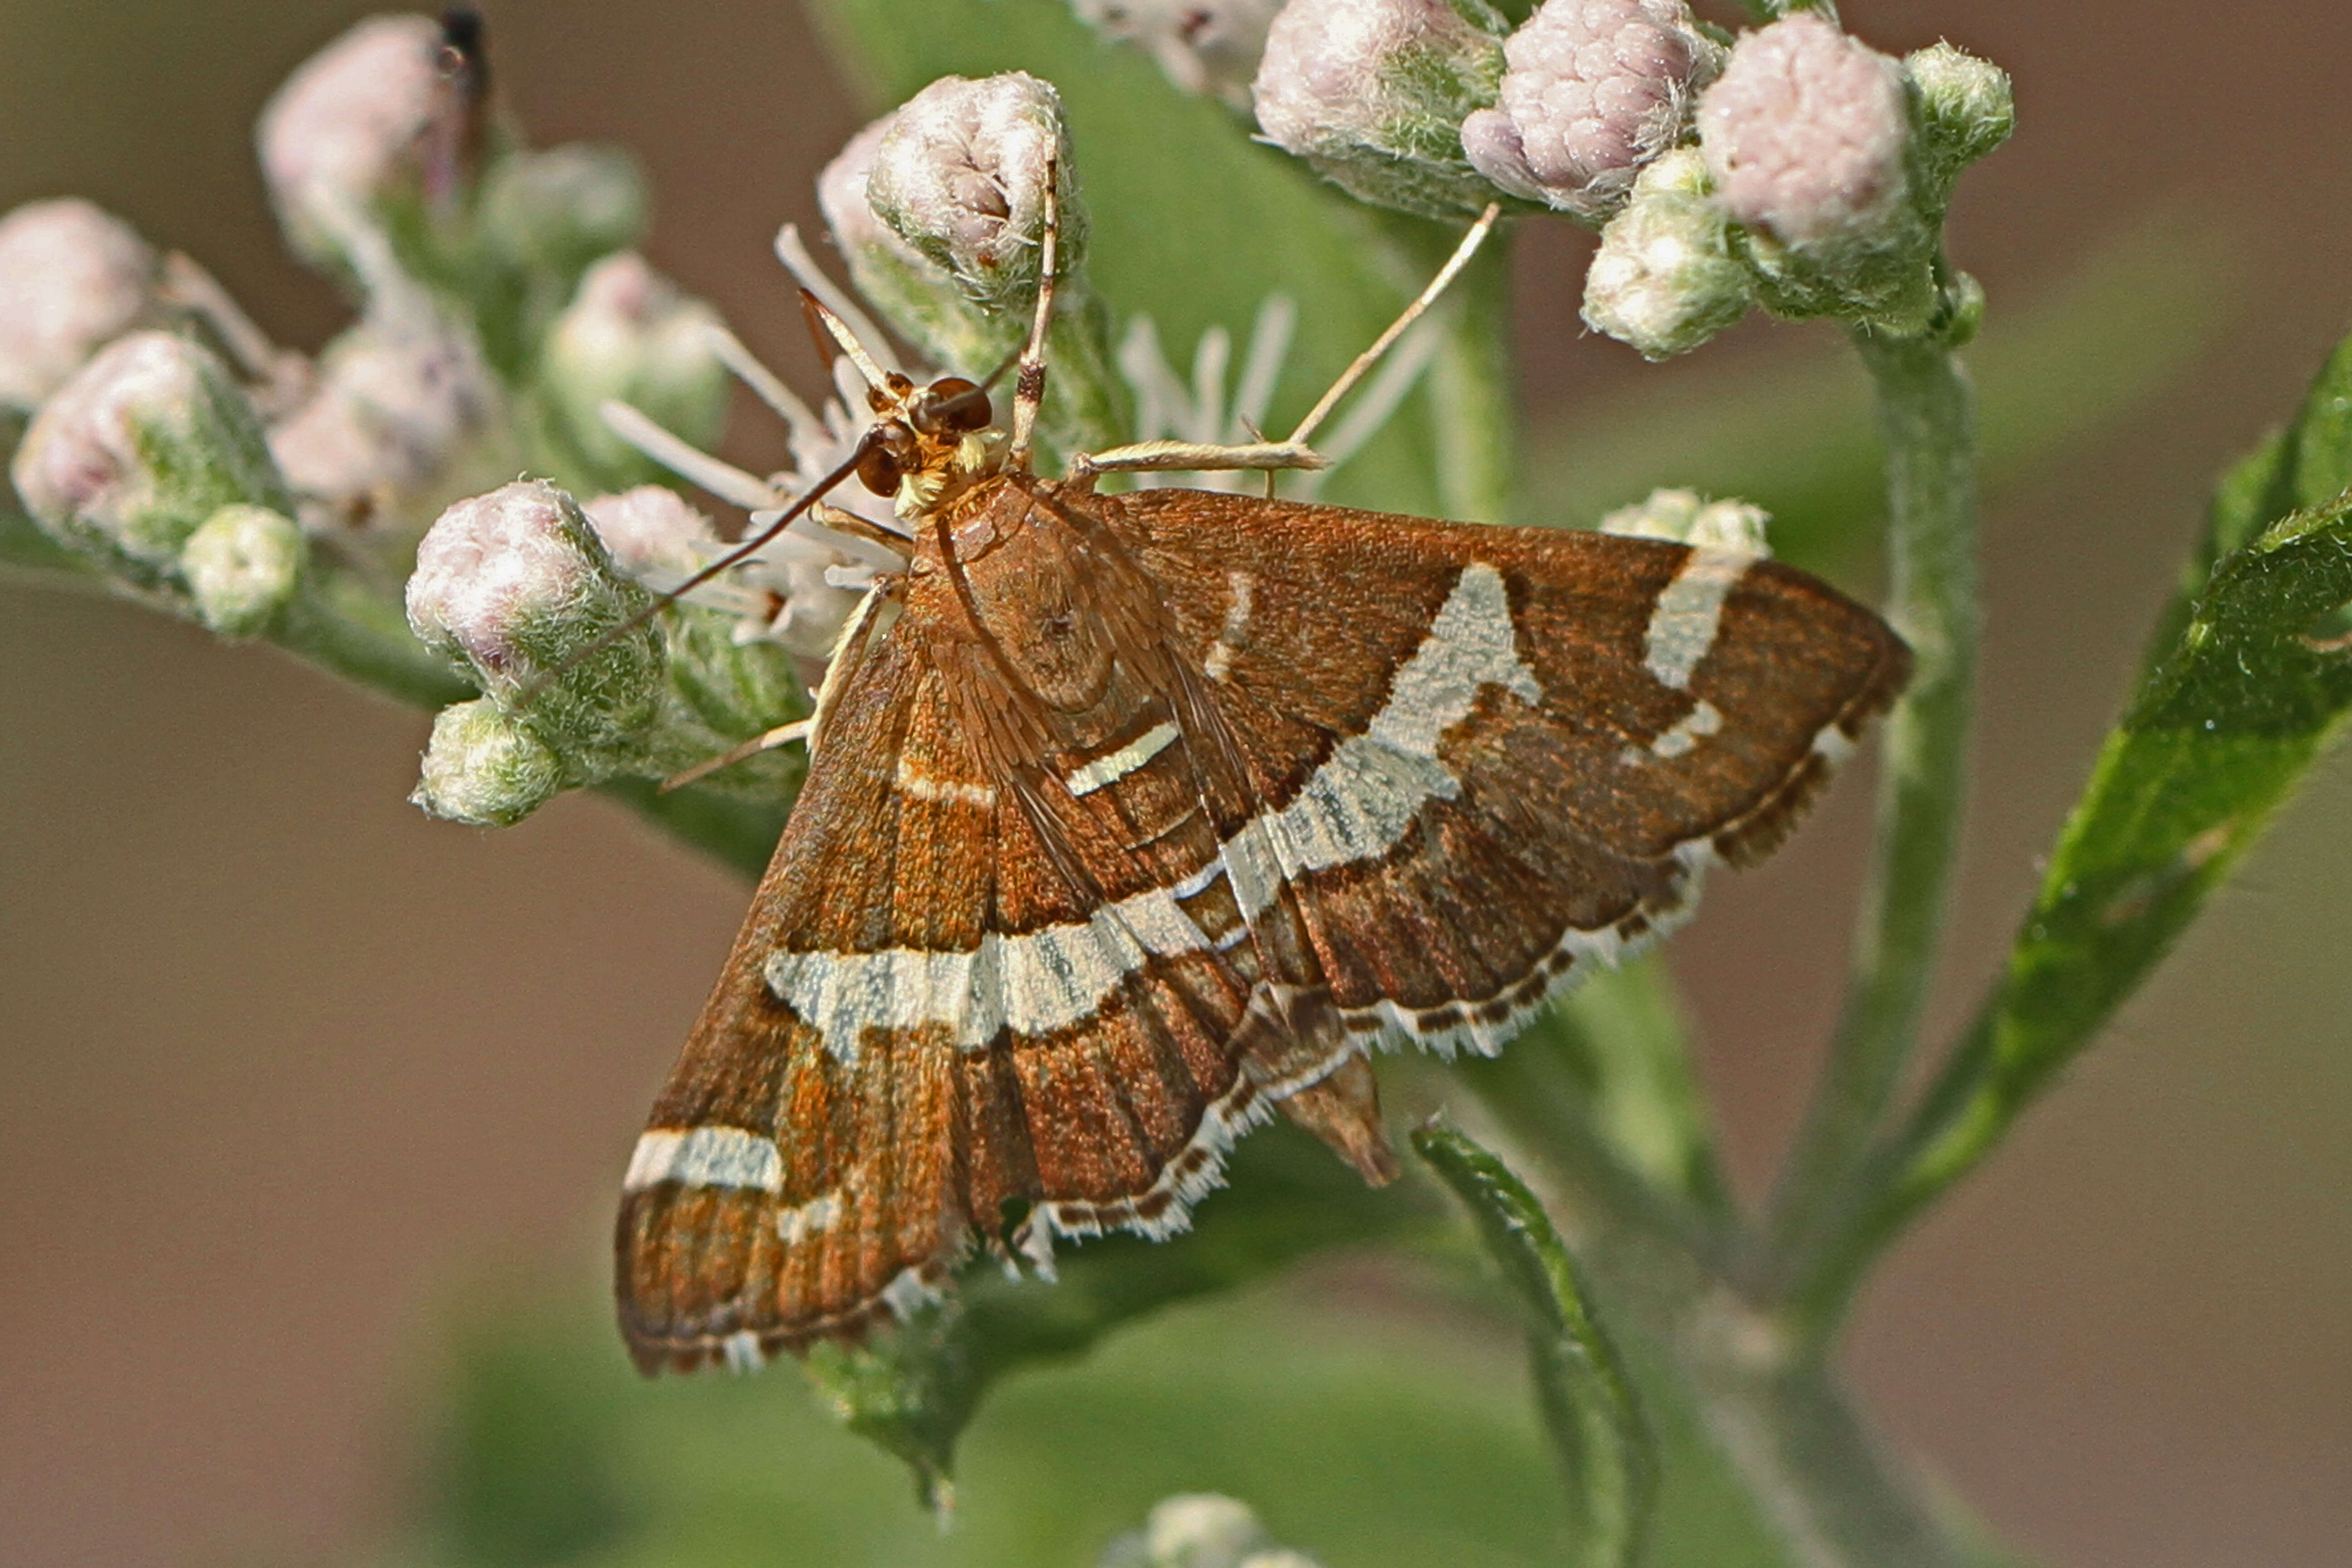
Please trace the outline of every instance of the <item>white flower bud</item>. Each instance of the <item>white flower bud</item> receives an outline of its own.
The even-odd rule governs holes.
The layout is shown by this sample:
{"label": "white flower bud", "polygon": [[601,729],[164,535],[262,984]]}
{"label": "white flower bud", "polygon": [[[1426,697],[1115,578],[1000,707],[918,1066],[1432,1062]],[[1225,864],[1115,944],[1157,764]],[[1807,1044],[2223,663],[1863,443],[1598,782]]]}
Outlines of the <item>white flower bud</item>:
{"label": "white flower bud", "polygon": [[976,339],[982,329],[949,273],[907,242],[877,216],[868,197],[868,182],[877,153],[898,121],[895,111],[870,123],[851,139],[821,173],[816,185],[819,208],[860,292],[895,326],[935,353],[947,342]]}
{"label": "white flower bud", "polygon": [[1904,158],[1908,132],[1900,68],[1811,11],[1799,12],[1742,37],[1721,78],[1706,95],[1698,115],[1707,165],[1720,196],[1738,221],[1801,251],[1859,240],[1869,244],[1903,206],[1906,194]]}
{"label": "white flower bud", "polygon": [[511,707],[518,721],[552,748],[583,777],[599,776],[639,752],[655,711],[664,659],[660,633],[649,624],[607,643],[602,639],[652,603],[644,589],[621,574],[572,497],[544,481],[519,481],[449,507],[422,540],[405,595],[409,625],[421,642],[474,677],[489,697]]}
{"label": "white flower bud", "polygon": [[1900,66],[1844,34],[1815,12],[1805,10],[1741,37],[1721,78],[1706,92],[1697,117],[1706,164],[1720,200],[1749,236],[1749,256],[1770,308],[1787,316],[1834,315],[1870,320],[1899,332],[1924,328],[1937,300],[1931,268],[1934,237],[1914,203],[1906,165],[1912,129]]}
{"label": "white flower bud", "polygon": [[1292,0],[1274,20],[1255,86],[1256,119],[1268,140],[1308,162],[1320,174],[1363,200],[1431,216],[1458,216],[1480,212],[1494,193],[1465,156],[1459,128],[1473,110],[1493,106],[1506,63],[1501,41],[1470,22],[1446,0]]}
{"label": "white flower bud", "polygon": [[200,346],[170,333],[149,331],[121,338],[99,353],[42,406],[17,448],[11,470],[18,493],[34,518],[55,538],[142,588],[178,589],[179,556],[190,535],[220,508],[237,502],[283,505],[283,492],[253,405],[226,365]]}
{"label": "white flower bud", "polygon": [[1059,96],[1050,85],[1018,71],[976,80],[950,76],[935,81],[899,108],[875,146],[865,191],[873,213],[909,247],[950,275],[969,302],[992,314],[1025,310],[1036,290],[1048,170],[1057,170],[1059,286],[1069,289],[1068,305],[1083,302],[1083,288],[1076,287],[1086,242],[1087,217],[1077,197]]}
{"label": "white flower bud", "polygon": [[725,422],[730,386],[727,372],[712,346],[711,334],[720,320],[710,307],[684,294],[634,252],[622,252],[592,266],[548,338],[541,368],[542,384],[578,448],[600,478],[650,477],[652,464],[609,429],[601,413],[604,402],[618,400],[631,405],[693,446],[714,444]]}
{"label": "white flower bud", "polygon": [[711,521],[674,490],[658,484],[646,484],[620,493],[602,495],[587,502],[583,511],[620,570],[649,586],[660,586],[663,579],[680,580],[694,574],[722,548]]}
{"label": "white flower bud", "polygon": [[233,637],[253,637],[267,631],[299,589],[307,551],[306,541],[298,524],[285,515],[265,507],[239,504],[220,509],[191,535],[181,554],[181,566],[199,618],[217,635]]}
{"label": "white flower bud", "polygon": [[1254,1510],[1235,1499],[1215,1494],[1181,1494],[1161,1500],[1151,1509],[1144,1531],[1144,1544],[1151,1568],[1234,1568],[1245,1555],[1272,1545]]}
{"label": "white flower bud", "polygon": [[1655,159],[1637,180],[1627,205],[1608,222],[1589,268],[1580,315],[1588,325],[1655,360],[1689,351],[1740,319],[1755,299],[1749,272],[1734,253],[1727,214],[1706,191],[1706,171],[1696,149],[1679,149]]}
{"label": "white flower bud", "polygon": [[473,826],[510,826],[560,793],[568,780],[562,757],[489,698],[445,707],[436,716],[412,802],[434,816]]}
{"label": "white flower bud", "polygon": [[1282,9],[1283,0],[1071,0],[1077,16],[1106,37],[1137,45],[1150,53],[1171,82],[1186,93],[1220,98],[1238,111],[1251,108],[1250,84],[1257,71],[1272,19]]}
{"label": "white flower bud", "polygon": [[137,327],[159,322],[158,258],[131,226],[79,197],[27,203],[0,219],[0,407],[29,411],[52,394],[103,345]]}
{"label": "white flower bud", "polygon": [[634,160],[620,149],[572,143],[541,151],[515,151],[491,163],[485,175],[476,219],[488,247],[525,273],[564,279],[575,278],[596,259],[635,245],[646,226],[647,199],[643,178]]}
{"label": "white flower bud", "polygon": [[1917,121],[1919,162],[1936,188],[1933,197],[1940,206],[1961,170],[2001,145],[2014,129],[2015,112],[2011,79],[2004,70],[1943,42],[1907,56],[1903,65]]}
{"label": "white flower bud", "polygon": [[1507,64],[1496,108],[1475,110],[1462,122],[1461,142],[1471,163],[1504,190],[1595,223],[1615,210],[1642,165],[1683,138],[1688,127],[1692,99],[1719,70],[1723,50],[1697,29],[1683,0],[1549,0],[1503,45]]}
{"label": "white flower bud", "polygon": [[315,260],[340,261],[344,255],[349,226],[394,194],[417,185],[423,174],[423,146],[442,106],[443,31],[428,16],[378,16],[360,22],[297,68],[265,107],[256,133],[263,174],[289,239],[299,252]]}
{"label": "white flower bud", "polygon": [[1654,491],[1644,501],[1610,512],[1600,521],[1600,531],[1628,536],[1659,539],[1690,545],[1735,551],[1755,556],[1769,555],[1766,534],[1770,515],[1754,504],[1736,500],[1708,501],[1693,489],[1664,489]]}
{"label": "white flower bud", "polygon": [[299,517],[315,530],[373,526],[413,531],[451,499],[476,489],[495,473],[516,468],[502,392],[470,328],[419,292],[383,301],[324,351],[310,397],[270,430],[270,447],[299,505]]}

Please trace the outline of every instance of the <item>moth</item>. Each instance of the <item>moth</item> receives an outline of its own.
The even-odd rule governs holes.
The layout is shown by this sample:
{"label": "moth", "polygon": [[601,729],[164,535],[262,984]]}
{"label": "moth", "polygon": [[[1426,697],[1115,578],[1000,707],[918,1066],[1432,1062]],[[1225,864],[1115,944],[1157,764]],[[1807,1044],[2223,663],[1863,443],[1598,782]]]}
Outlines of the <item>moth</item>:
{"label": "moth", "polygon": [[[1883,620],[1811,576],[1745,552],[1591,532],[1475,526],[1181,488],[1100,493],[1105,471],[1313,467],[1305,438],[1222,449],[1155,443],[1077,458],[1061,480],[1031,471],[1050,286],[1020,363],[1011,433],[996,430],[985,390],[952,377],[923,387],[876,365],[827,318],[872,384],[876,423],[842,472],[899,500],[905,570],[881,579],[845,634],[819,694],[807,780],[719,979],[629,1162],[615,1241],[619,1321],[641,1369],[744,1366],[917,1310],[977,1247],[1050,1271],[1056,1237],[1181,1232],[1236,1137],[1277,1111],[1313,1131],[1372,1184],[1395,1176],[1368,1052],[1386,1043],[1493,1053],[1554,994],[1682,920],[1707,868],[1764,855],[1908,674],[1908,650]],[[1494,215],[1382,342],[1433,299]]]}

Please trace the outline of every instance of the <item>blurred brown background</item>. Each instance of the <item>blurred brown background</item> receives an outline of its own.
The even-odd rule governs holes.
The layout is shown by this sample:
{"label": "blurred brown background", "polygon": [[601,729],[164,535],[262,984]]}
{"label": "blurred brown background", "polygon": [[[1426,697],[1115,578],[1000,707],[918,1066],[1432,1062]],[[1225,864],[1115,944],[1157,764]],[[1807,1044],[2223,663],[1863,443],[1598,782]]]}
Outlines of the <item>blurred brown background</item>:
{"label": "blurred brown background", "polygon": [[[0,1192],[16,1221],[0,1259],[0,1539],[21,1563],[319,1560],[356,1551],[390,1507],[404,1411],[449,1293],[488,1261],[589,1257],[629,1140],[740,916],[743,888],[600,803],[572,799],[502,836],[429,824],[404,802],[425,725],[261,651],[226,649],[135,609],[0,586]],[[1850,1357],[1892,1433],[2027,1551],[2085,1567],[2352,1563],[2352,776],[2337,759],[2081,1069],[1878,1279]],[[2091,756],[2214,473],[2289,405],[2352,314],[2352,12],[2321,0],[2259,0],[2212,9],[1990,0],[1849,0],[1847,24],[1890,51],[1948,37],[2016,74],[2021,134],[1962,186],[1955,249],[2002,310],[2159,205],[2183,205],[2244,236],[2243,298],[2211,353],[2154,406],[1990,510],[1985,712],[1948,1026],[1999,949]],[[277,333],[315,346],[341,319],[332,296],[278,254],[247,151],[252,114],[284,71],[368,7],[335,1],[0,0],[0,205],[79,190],[207,261]],[[785,0],[666,7],[604,0],[512,0],[490,7],[504,90],[535,138],[623,141],[645,157],[658,200],[653,257],[796,372],[803,356],[766,242],[780,219],[813,220],[812,172],[862,121]],[[1696,1002],[1735,1165],[1753,1190],[1799,1110],[1835,993],[1866,794],[1850,784],[1772,868],[1719,886],[1675,955]],[[1548,225],[1526,246],[1522,299],[1529,406],[1548,418],[1657,379],[1822,348],[1804,332],[1757,331],[1663,371],[1572,328],[1582,236]]]}

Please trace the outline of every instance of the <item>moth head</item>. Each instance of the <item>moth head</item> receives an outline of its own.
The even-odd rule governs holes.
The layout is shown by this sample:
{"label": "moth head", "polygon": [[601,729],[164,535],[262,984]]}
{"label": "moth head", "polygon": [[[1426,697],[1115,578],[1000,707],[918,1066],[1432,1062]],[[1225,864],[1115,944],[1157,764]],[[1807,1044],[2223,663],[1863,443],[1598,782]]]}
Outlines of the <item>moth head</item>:
{"label": "moth head", "polygon": [[869,392],[869,404],[877,418],[856,469],[859,482],[873,493],[894,499],[902,516],[926,511],[969,482],[995,471],[1002,464],[1005,437],[992,424],[992,405],[985,388],[958,375],[942,377],[924,387],[894,371]]}

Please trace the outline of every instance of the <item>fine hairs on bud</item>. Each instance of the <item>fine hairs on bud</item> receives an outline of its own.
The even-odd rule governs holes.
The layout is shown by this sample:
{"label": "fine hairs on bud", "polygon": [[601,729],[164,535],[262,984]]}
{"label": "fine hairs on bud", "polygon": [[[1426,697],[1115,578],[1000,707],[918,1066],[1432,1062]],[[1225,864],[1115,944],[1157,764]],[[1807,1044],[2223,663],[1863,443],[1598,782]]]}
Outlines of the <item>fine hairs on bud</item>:
{"label": "fine hairs on bud", "polygon": [[180,592],[179,556],[190,535],[219,509],[240,501],[283,507],[283,485],[268,456],[257,411],[226,366],[204,348],[171,333],[145,331],[118,340],[98,354],[41,407],[16,450],[11,474],[26,508],[49,534],[138,587]]}
{"label": "fine hairs on bud", "polygon": [[1186,93],[1220,98],[1239,112],[1251,108],[1251,82],[1257,71],[1271,22],[1283,6],[1283,0],[1071,0],[1079,18],[1106,37],[1136,45],[1150,53],[1171,81]]}
{"label": "fine hairs on bud", "polygon": [[1022,310],[1037,288],[1047,174],[1056,170],[1061,277],[1055,282],[1074,281],[1086,242],[1085,210],[1076,200],[1060,100],[1052,86],[1024,73],[1012,72],[977,80],[950,76],[935,81],[899,108],[874,147],[865,191],[873,213],[909,247],[949,274],[970,302],[992,313]]}
{"label": "fine hairs on bud", "polygon": [[0,219],[0,407],[29,412],[58,389],[104,344],[142,325],[160,324],[162,313],[157,296],[158,258],[133,228],[85,200],[71,197],[26,204]]}
{"label": "fine hairs on bud", "polygon": [[1720,79],[1704,98],[1698,118],[1707,165],[1720,197],[1736,220],[1796,250],[1824,250],[1853,245],[1873,247],[1906,206],[1906,187],[1904,158],[1908,132],[1902,74],[1896,62],[1844,34],[1814,12],[1798,12],[1741,38]]}
{"label": "fine hairs on bud", "polygon": [[1475,215],[1492,199],[1493,188],[1465,158],[1459,131],[1467,114],[1493,104],[1506,64],[1502,44],[1444,0],[1294,0],[1275,18],[1254,89],[1257,120],[1267,140],[1308,162],[1319,174],[1361,199],[1436,217]]}
{"label": "fine hairs on bud", "polygon": [[1710,194],[1704,163],[1696,149],[1679,148],[1656,158],[1636,179],[1628,203],[1607,225],[1588,269],[1580,316],[1591,329],[1626,343],[1654,361],[1690,351],[1739,320],[1754,301],[1755,287],[1748,268],[1734,252],[1727,214]]}
{"label": "fine hairs on bud", "polygon": [[1473,166],[1507,193],[1544,203],[1589,223],[1604,218],[1621,203],[1642,165],[1686,134],[1693,98],[1719,70],[1724,50],[1697,29],[1683,0],[1549,0],[1503,45],[1507,66],[1496,107],[1473,111],[1461,126],[1462,145]]}

